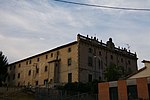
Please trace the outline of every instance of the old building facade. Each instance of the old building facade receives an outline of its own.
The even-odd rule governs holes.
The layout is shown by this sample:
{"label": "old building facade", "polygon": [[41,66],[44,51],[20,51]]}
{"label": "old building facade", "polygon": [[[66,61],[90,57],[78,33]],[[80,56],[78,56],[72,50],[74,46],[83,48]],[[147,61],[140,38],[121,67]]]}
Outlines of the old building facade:
{"label": "old building facade", "polygon": [[27,85],[37,86],[57,84],[71,82],[87,82],[91,81],[95,79],[100,80],[104,80],[104,76],[103,73],[105,68],[111,63],[124,67],[127,70],[136,71],[137,69],[137,56],[135,53],[131,53],[131,52],[124,48],[125,49],[116,48],[111,38],[106,42],[108,43],[104,43],[101,41],[97,41],[99,40],[95,37],[86,37],[79,34],[77,36],[77,41],[72,42],[70,43],[53,49],[42,53],[10,64],[8,68],[8,71],[9,75],[7,79],[8,85],[22,86]]}

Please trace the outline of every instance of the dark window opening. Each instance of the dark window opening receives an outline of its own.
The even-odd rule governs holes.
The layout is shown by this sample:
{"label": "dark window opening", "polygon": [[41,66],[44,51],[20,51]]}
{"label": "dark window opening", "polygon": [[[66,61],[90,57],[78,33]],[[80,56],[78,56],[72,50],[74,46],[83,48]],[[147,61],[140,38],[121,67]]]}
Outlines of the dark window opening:
{"label": "dark window opening", "polygon": [[72,73],[68,73],[68,83],[71,83],[72,81]]}
{"label": "dark window opening", "polygon": [[68,52],[71,52],[71,48],[68,48]]}
{"label": "dark window opening", "polygon": [[51,57],[53,57],[53,53],[51,53]]}
{"label": "dark window opening", "polygon": [[36,73],[39,73],[39,68],[36,68]]}
{"label": "dark window opening", "polygon": [[37,58],[37,62],[39,62],[39,58]]}
{"label": "dark window opening", "polygon": [[44,85],[48,85],[48,79],[45,79],[44,81]]}
{"label": "dark window opening", "polygon": [[38,81],[36,81],[35,83],[36,87],[38,85]]}
{"label": "dark window opening", "polygon": [[88,82],[92,82],[92,75],[90,73],[88,76]]}
{"label": "dark window opening", "polygon": [[118,100],[118,88],[116,87],[111,87],[109,88],[110,100]]}
{"label": "dark window opening", "polygon": [[16,67],[16,65],[14,65],[14,70]]}
{"label": "dark window opening", "polygon": [[137,88],[137,86],[135,85],[129,85],[131,86],[127,86],[128,98],[128,100],[131,100],[138,99]]}
{"label": "dark window opening", "polygon": [[101,61],[99,59],[98,62],[99,70],[101,67]]}
{"label": "dark window opening", "polygon": [[93,61],[92,57],[88,57],[88,66],[93,66]]}
{"label": "dark window opening", "polygon": [[20,78],[20,73],[18,73],[18,78]]}
{"label": "dark window opening", "polygon": [[15,73],[13,76],[13,80],[15,80]]}
{"label": "dark window opening", "polygon": [[92,47],[91,49],[90,47],[88,52],[91,53],[93,52]]}
{"label": "dark window opening", "polygon": [[49,69],[47,68],[49,67],[45,66],[45,72]]}
{"label": "dark window opening", "polygon": [[72,61],[72,59],[70,57],[68,60],[68,66],[71,65]]}
{"label": "dark window opening", "polygon": [[113,55],[111,55],[111,60],[113,60]]}
{"label": "dark window opening", "polygon": [[29,70],[28,74],[30,77],[31,73],[31,70]]}
{"label": "dark window opening", "polygon": [[129,66],[131,63],[129,59],[128,62]]}
{"label": "dark window opening", "polygon": [[32,63],[30,59],[29,64],[31,64]]}
{"label": "dark window opening", "polygon": [[59,51],[57,51],[57,55],[59,55]]}
{"label": "dark window opening", "polygon": [[48,59],[48,55],[46,55],[46,59]]}
{"label": "dark window opening", "polygon": [[99,52],[99,56],[101,56],[102,55],[100,50]]}
{"label": "dark window opening", "polygon": [[123,63],[123,58],[121,58],[121,62]]}
{"label": "dark window opening", "polygon": [[20,69],[21,65],[20,63],[18,67],[19,67]]}

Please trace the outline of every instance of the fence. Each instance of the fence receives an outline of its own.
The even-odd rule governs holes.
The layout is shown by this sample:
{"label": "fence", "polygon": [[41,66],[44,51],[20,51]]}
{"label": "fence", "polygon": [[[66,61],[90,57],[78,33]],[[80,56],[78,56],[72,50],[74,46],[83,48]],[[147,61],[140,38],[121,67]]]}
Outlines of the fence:
{"label": "fence", "polygon": [[36,88],[35,91],[35,100],[98,100],[98,95],[96,94],[84,93],[80,93],[72,91],[57,90],[53,89],[43,88]]}

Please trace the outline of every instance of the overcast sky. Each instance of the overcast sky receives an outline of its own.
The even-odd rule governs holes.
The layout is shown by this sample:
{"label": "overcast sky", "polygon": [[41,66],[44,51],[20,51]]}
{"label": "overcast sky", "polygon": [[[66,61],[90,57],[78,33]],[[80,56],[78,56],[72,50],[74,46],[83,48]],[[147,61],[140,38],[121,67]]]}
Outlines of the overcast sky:
{"label": "overcast sky", "polygon": [[[143,64],[141,64],[141,60],[150,60],[150,11],[131,11],[119,10],[107,9],[92,7],[83,6],[68,4],[63,3],[52,0],[0,0],[0,50],[8,57],[9,63],[20,60],[33,55],[38,54],[51,49],[65,44],[76,40],[76,35],[79,33],[83,35],[96,36],[99,40],[103,40],[104,43],[111,37],[118,48],[118,46],[127,48],[129,43],[131,52],[136,52],[138,56],[138,62],[139,68],[143,67]],[[67,0],[70,1],[93,4],[99,5],[112,6],[122,7],[137,8],[150,8],[150,0]]]}

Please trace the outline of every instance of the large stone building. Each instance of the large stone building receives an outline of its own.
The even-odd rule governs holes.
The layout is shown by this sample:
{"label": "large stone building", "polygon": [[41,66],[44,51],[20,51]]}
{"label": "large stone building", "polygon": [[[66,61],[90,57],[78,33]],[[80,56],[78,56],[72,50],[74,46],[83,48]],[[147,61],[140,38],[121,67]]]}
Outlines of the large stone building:
{"label": "large stone building", "polygon": [[51,85],[70,82],[87,82],[91,81],[95,79],[99,79],[104,80],[104,76],[103,73],[105,68],[111,63],[124,67],[127,70],[136,71],[137,69],[137,57],[136,53],[132,53],[126,49],[124,48],[125,49],[116,48],[111,38],[107,42],[106,44],[101,41],[100,41],[95,37],[86,37],[79,34],[77,36],[77,41],[64,45],[31,57],[12,63],[9,65],[8,70],[9,75],[8,78],[8,85],[14,85],[18,86],[27,85],[38,86],[47,84]]}

